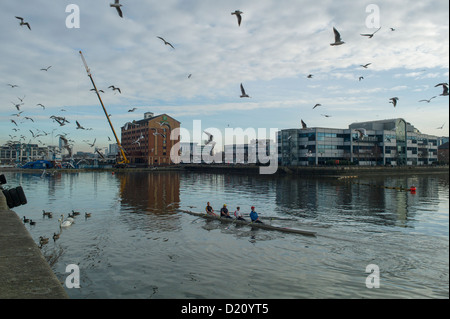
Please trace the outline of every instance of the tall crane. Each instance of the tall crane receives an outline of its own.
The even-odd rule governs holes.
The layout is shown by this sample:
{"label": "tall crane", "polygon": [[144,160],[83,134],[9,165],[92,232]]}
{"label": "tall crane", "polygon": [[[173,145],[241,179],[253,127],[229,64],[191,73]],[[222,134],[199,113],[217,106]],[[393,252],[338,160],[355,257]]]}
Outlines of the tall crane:
{"label": "tall crane", "polygon": [[101,98],[93,79],[89,68],[88,67],[83,55],[81,51],[79,51],[80,54],[85,67],[88,75],[92,83],[99,100],[104,112],[109,124],[117,143],[120,153],[120,155],[121,159],[116,163],[120,166],[127,166],[125,165],[131,162],[127,159],[127,158],[115,131],[108,114],[104,105]]}

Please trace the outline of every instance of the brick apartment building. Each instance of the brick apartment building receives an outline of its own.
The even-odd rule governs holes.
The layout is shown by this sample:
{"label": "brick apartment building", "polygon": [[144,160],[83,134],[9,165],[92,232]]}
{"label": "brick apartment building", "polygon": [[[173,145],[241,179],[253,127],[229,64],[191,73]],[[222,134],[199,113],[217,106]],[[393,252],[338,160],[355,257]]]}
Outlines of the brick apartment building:
{"label": "brick apartment building", "polygon": [[180,127],[180,122],[166,114],[154,116],[151,112],[144,113],[144,119],[126,123],[121,129],[121,143],[127,157],[131,164],[135,164],[139,166],[150,166],[173,165],[170,156],[170,151],[173,146],[180,141],[180,137],[174,140],[170,139],[171,131]]}

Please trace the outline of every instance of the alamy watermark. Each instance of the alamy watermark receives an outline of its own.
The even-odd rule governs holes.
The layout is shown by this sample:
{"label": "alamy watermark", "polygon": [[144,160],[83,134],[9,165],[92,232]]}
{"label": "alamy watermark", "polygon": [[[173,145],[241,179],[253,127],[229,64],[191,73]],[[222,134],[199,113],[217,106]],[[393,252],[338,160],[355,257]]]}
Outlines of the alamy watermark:
{"label": "alamy watermark", "polygon": [[80,9],[78,5],[74,4],[69,4],[68,6],[67,4],[65,11],[66,13],[70,13],[66,18],[65,23],[67,28],[71,29],[72,28],[80,28]]}
{"label": "alamy watermark", "polygon": [[372,29],[370,28],[377,29],[381,27],[380,20],[380,9],[378,5],[374,4],[369,4],[366,8],[366,13],[369,13],[367,17],[366,16],[365,24],[367,28]]}
{"label": "alamy watermark", "polygon": [[[170,149],[170,157],[172,162],[176,164],[181,163],[191,163],[220,164],[239,163],[256,164],[260,165],[260,174],[274,174],[278,168],[278,148],[276,140],[272,140],[267,137],[275,135],[278,130],[277,128],[269,128],[269,135],[267,135],[267,128],[225,128],[225,136],[220,129],[211,127],[202,129],[201,120],[194,120],[192,134],[189,130],[182,128],[177,128],[172,130],[170,136],[170,140],[178,140],[181,136],[185,142],[178,142]],[[216,147],[219,142],[224,144],[223,150]],[[198,146],[193,141],[205,141]],[[228,146],[224,141],[233,141]]]}
{"label": "alamy watermark", "polygon": [[68,289],[76,288],[80,288],[80,270],[78,265],[74,264],[70,264],[66,266],[65,272],[70,274],[66,277],[65,284]]}
{"label": "alamy watermark", "polygon": [[371,289],[374,288],[380,288],[380,270],[378,265],[374,264],[368,264],[366,268],[366,273],[370,273],[371,274],[367,276],[365,283],[367,288]]}

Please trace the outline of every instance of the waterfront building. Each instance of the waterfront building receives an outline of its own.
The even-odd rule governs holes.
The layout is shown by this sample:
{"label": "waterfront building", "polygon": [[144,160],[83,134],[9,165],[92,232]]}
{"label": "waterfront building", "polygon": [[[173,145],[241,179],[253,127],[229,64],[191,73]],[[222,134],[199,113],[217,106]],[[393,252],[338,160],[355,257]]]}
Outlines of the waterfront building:
{"label": "waterfront building", "polygon": [[54,161],[58,150],[57,146],[48,146],[44,147],[36,144],[15,142],[11,142],[0,147],[0,164],[23,164],[27,162],[39,160],[43,160]]}
{"label": "waterfront building", "polygon": [[438,147],[438,162],[441,164],[449,164],[449,142],[446,142]]}
{"label": "waterfront building", "polygon": [[106,154],[107,156],[111,156],[114,155],[114,156],[119,153],[119,148],[117,143],[112,143],[114,144],[109,144],[107,153]]}
{"label": "waterfront building", "polygon": [[353,123],[349,125],[348,129],[326,128],[317,127],[302,129],[287,129],[277,132],[279,165],[287,166],[352,164],[361,165],[429,165],[437,162],[437,149],[438,137],[422,133],[412,125],[401,118],[384,120]]}
{"label": "waterfront building", "polygon": [[171,141],[170,137],[172,130],[180,127],[180,122],[166,114],[154,116],[152,112],[146,112],[143,119],[126,123],[121,129],[121,144],[127,157],[130,161],[130,164],[136,164],[144,166],[150,166],[171,165],[172,163],[170,153],[172,146],[179,142],[180,137]]}
{"label": "waterfront building", "polygon": [[276,148],[274,141],[269,139],[252,139],[250,143],[238,144],[229,144],[224,146],[223,159],[224,163],[229,164],[247,164],[266,163],[268,159],[271,155],[275,153],[273,148],[277,149]]}

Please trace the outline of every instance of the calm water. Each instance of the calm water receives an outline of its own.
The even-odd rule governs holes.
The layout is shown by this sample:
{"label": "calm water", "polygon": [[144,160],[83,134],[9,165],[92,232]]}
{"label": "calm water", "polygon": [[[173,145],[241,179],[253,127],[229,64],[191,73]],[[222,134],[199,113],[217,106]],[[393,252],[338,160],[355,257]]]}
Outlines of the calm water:
{"label": "calm water", "polygon": [[[23,185],[29,204],[14,209],[20,217],[26,216],[38,221],[35,226],[26,226],[37,243],[40,236],[50,237],[59,230],[58,217],[62,213],[66,215],[73,210],[82,212],[71,227],[63,230],[60,239],[43,247],[43,254],[54,258],[53,269],[62,283],[69,274],[65,272],[67,264],[78,264],[80,269],[81,288],[66,289],[71,298],[360,298],[449,298],[449,174],[424,176],[364,178],[353,181],[390,186],[417,186],[416,194],[395,190],[329,179],[164,172],[111,174],[106,172],[60,173],[50,176],[7,172],[8,186]],[[233,226],[215,221],[206,221],[184,213],[176,212],[177,208],[202,212],[208,200],[217,211],[225,202],[233,211],[238,204],[246,214],[253,204],[261,216],[275,216],[293,220],[272,220],[267,223],[317,231],[318,236],[314,238],[291,234]],[[366,288],[366,268],[371,263],[380,268],[380,288]],[[42,209],[54,212],[54,219],[42,218]],[[91,218],[84,219],[84,211],[93,213]]]}

